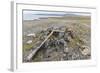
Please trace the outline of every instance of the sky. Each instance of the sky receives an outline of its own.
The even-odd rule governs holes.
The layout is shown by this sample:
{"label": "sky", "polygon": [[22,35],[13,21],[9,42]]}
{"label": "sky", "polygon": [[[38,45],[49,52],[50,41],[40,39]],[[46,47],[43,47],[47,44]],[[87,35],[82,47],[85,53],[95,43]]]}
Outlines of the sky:
{"label": "sky", "polygon": [[82,13],[76,12],[61,12],[47,11],[36,11],[28,10],[24,10],[23,13],[23,20],[32,20],[41,18],[50,17],[59,17],[67,15],[77,15],[88,16],[92,15],[90,13],[86,13],[80,12]]}

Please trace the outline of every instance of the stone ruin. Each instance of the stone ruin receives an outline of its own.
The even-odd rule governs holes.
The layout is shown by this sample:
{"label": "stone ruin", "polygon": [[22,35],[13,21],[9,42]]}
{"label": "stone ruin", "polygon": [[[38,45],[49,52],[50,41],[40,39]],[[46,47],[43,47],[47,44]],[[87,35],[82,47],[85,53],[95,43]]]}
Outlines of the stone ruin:
{"label": "stone ruin", "polygon": [[[29,61],[59,61],[63,60],[61,61],[66,60],[74,60],[89,59],[90,57],[90,51],[88,47],[82,45],[81,46],[79,42],[75,42],[75,46],[73,47],[69,47],[69,43],[73,41],[78,35],[75,35],[75,33],[71,28],[67,28],[63,27],[62,29],[62,27],[58,28],[55,28],[51,27],[44,31],[40,31],[42,32],[40,33],[44,35],[40,38],[40,40],[44,40],[44,42],[40,42],[44,44],[41,44],[37,45],[37,47],[40,46],[36,52],[35,51],[33,56],[31,53],[31,58],[28,54],[29,58],[28,62]],[[52,34],[50,33],[53,32]]]}

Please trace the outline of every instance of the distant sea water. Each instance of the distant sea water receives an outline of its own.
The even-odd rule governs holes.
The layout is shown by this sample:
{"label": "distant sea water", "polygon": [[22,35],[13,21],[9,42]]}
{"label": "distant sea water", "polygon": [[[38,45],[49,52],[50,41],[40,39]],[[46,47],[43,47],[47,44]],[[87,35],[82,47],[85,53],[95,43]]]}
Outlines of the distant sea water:
{"label": "distant sea water", "polygon": [[31,14],[27,14],[23,16],[23,20],[35,20],[35,19],[39,20],[41,18],[54,17],[62,17],[60,16],[48,15],[35,15]]}

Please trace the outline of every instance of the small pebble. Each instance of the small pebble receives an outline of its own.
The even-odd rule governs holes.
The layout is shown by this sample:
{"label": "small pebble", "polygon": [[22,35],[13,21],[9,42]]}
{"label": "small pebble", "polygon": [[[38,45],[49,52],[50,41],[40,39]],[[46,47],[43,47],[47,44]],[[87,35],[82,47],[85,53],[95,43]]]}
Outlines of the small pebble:
{"label": "small pebble", "polygon": [[67,53],[68,52],[68,48],[64,48],[64,52]]}

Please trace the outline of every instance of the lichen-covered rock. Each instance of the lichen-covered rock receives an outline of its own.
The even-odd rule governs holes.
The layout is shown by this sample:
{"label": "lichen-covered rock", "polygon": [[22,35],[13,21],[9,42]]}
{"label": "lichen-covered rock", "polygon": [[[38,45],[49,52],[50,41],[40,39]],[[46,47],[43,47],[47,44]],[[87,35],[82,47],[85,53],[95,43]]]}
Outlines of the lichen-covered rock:
{"label": "lichen-covered rock", "polygon": [[66,48],[68,47],[64,48],[64,52],[67,53],[68,53],[68,48]]}
{"label": "lichen-covered rock", "polygon": [[89,55],[90,54],[90,50],[88,46],[81,46],[81,48],[80,49],[82,54],[85,55]]}

